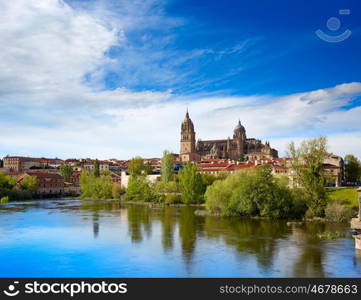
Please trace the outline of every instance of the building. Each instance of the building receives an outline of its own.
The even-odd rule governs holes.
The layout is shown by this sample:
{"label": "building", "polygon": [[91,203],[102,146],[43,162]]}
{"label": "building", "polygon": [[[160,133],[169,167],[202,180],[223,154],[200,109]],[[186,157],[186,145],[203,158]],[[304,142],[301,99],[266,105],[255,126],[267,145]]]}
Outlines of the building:
{"label": "building", "polygon": [[331,178],[330,182],[327,183],[327,185],[332,186],[338,187],[343,185],[346,183],[345,176],[344,162],[343,158],[334,154],[330,153],[323,163],[323,167],[329,174]]}
{"label": "building", "polygon": [[201,161],[203,162],[197,164],[197,169],[200,173],[204,173],[216,175],[224,174],[228,175],[240,170],[250,169],[255,167],[255,164],[252,162],[244,162],[225,160],[220,160],[218,161]]}
{"label": "building", "polygon": [[32,167],[40,167],[41,165],[38,159],[36,158],[17,156],[7,156],[3,158],[3,168],[8,171],[13,172],[20,172],[28,170]]}
{"label": "building", "polygon": [[192,161],[199,161],[202,159],[208,159],[215,158],[237,160],[253,160],[263,158],[278,158],[278,151],[272,148],[267,141],[264,145],[260,140],[252,138],[247,138],[245,129],[241,122],[239,121],[234,130],[232,138],[228,137],[227,139],[215,140],[198,140],[196,143],[196,133],[194,129],[194,125],[187,110],[185,118],[181,126],[180,157],[181,161],[185,162]]}
{"label": "building", "polygon": [[[122,188],[127,188],[128,186],[129,181],[130,177],[130,174],[125,171],[122,171],[121,174],[120,183]],[[161,174],[148,174],[146,175],[146,179],[149,183],[153,184],[159,181],[160,181]]]}
{"label": "building", "polygon": [[[82,169],[89,171],[93,171],[94,169],[95,164],[95,160],[87,159],[84,162],[83,160]],[[109,171],[110,162],[108,161],[101,161],[103,160],[99,161],[99,170],[102,171]]]}
{"label": "building", "polygon": [[65,163],[62,159],[56,158],[42,158],[44,157],[38,159],[38,160],[41,166],[42,167],[47,168],[45,167],[54,168],[58,168],[64,164]]}
{"label": "building", "polygon": [[62,195],[64,192],[64,181],[62,177],[58,174],[38,171],[28,171],[21,175],[17,178],[17,184],[20,184],[23,179],[28,176],[33,176],[37,178],[38,182],[38,187],[37,194],[45,196],[48,195]]}

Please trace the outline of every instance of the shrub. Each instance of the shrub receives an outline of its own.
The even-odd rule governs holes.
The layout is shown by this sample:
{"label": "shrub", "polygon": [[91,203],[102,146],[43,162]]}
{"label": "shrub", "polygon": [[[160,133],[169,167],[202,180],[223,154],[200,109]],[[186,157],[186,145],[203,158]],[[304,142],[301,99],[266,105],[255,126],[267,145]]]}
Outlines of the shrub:
{"label": "shrub", "polygon": [[166,182],[164,181],[159,181],[161,182],[157,182],[155,186],[154,185],[155,192],[159,194],[166,193],[178,193],[179,191],[179,186],[178,188],[177,182],[173,181]]}
{"label": "shrub", "polygon": [[153,189],[150,184],[146,179],[145,176],[131,176],[128,183],[128,186],[125,193],[126,200],[131,201],[141,201],[148,202],[156,200],[156,195]]}
{"label": "shrub", "polygon": [[300,200],[296,201],[293,193],[288,187],[275,180],[271,172],[270,167],[265,165],[251,171],[243,171],[230,175],[226,179],[215,181],[212,185],[208,187],[205,195],[206,201],[206,208],[213,213],[224,215],[258,216],[275,218],[298,217],[304,213],[304,202]]}
{"label": "shrub", "polygon": [[110,176],[103,176],[97,177],[93,174],[89,172],[82,172],[80,179],[81,190],[82,192],[81,198],[100,199],[108,199],[112,198],[112,190],[113,184]]}
{"label": "shrub", "polygon": [[165,194],[164,197],[164,203],[167,204],[174,204],[181,203],[181,196],[178,194]]}
{"label": "shrub", "polygon": [[20,184],[20,189],[24,191],[28,191],[31,193],[36,192],[38,188],[38,181],[37,177],[33,176],[28,176],[24,177]]}
{"label": "shrub", "polygon": [[329,221],[338,222],[345,222],[350,221],[352,217],[354,217],[356,213],[355,212],[352,208],[348,207],[336,202],[333,202],[327,205],[325,212],[325,216]]}
{"label": "shrub", "polygon": [[9,201],[9,197],[7,196],[5,196],[0,199],[0,203],[2,203],[3,204],[8,202]]}
{"label": "shrub", "polygon": [[193,163],[187,163],[184,168],[180,171],[178,176],[179,180],[179,188],[181,192],[182,196],[182,202],[187,204],[194,203],[199,203],[203,202],[203,189],[202,178],[200,174],[197,170],[197,166]]}
{"label": "shrub", "polygon": [[205,195],[206,203],[206,208],[214,213],[225,215],[231,215],[232,211],[230,207],[230,200],[233,192],[238,186],[242,176],[245,175],[241,172],[237,172],[237,173],[229,175],[226,179],[222,180],[217,180],[211,185],[207,187]]}
{"label": "shrub", "polygon": [[114,183],[113,182],[112,191],[112,198],[115,199],[120,199],[122,194],[124,194],[125,191],[122,188],[120,184]]}

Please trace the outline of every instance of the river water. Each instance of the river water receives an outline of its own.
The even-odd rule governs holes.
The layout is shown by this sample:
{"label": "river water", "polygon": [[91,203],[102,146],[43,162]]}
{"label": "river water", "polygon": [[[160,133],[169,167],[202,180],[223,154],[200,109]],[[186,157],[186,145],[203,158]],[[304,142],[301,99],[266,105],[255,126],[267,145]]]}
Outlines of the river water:
{"label": "river water", "polygon": [[[196,216],[193,207],[177,207],[151,208],[145,205],[123,204],[113,201],[85,201],[68,199],[15,202],[0,205],[0,277],[317,277],[361,277],[361,252],[354,249],[354,243],[347,224],[328,224],[312,223],[291,225],[284,221]],[[338,232],[346,234],[344,238],[328,240],[323,239],[318,236],[326,232]]]}

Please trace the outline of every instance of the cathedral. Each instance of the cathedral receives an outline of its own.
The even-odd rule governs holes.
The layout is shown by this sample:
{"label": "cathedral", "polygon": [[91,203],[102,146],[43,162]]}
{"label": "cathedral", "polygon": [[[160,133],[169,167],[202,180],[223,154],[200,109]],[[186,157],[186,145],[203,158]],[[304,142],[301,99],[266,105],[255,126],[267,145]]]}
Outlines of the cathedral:
{"label": "cathedral", "polygon": [[217,140],[198,140],[196,143],[196,134],[194,129],[194,125],[187,112],[181,127],[180,158],[183,162],[193,161],[197,162],[203,159],[217,158],[222,159],[243,160],[247,160],[251,161],[256,159],[267,158],[278,158],[278,151],[270,147],[269,141],[264,144],[260,140],[253,138],[247,138],[245,129],[241,122],[239,121],[234,130],[233,134],[233,138],[228,137],[227,139]]}

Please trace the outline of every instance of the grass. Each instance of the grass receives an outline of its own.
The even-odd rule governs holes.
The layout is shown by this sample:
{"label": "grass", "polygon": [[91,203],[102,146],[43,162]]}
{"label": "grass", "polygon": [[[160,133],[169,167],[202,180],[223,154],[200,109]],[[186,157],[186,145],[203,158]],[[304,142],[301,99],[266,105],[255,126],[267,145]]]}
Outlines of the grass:
{"label": "grass", "polygon": [[325,232],[317,234],[318,238],[326,240],[329,240],[343,238],[346,236],[345,233],[337,232]]}
{"label": "grass", "polygon": [[359,204],[358,203],[358,199],[357,188],[328,188],[327,191],[329,197],[331,201],[336,201],[339,203],[348,207],[354,208],[358,208]]}

